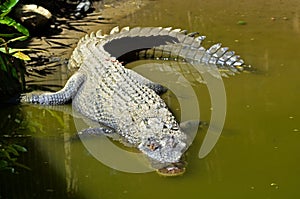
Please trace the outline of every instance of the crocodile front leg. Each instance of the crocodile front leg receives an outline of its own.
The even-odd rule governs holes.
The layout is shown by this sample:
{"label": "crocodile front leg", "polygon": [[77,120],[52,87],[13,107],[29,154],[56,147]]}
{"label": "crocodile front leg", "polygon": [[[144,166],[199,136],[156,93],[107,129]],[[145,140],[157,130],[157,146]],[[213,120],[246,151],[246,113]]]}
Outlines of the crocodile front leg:
{"label": "crocodile front leg", "polygon": [[27,102],[37,104],[50,105],[54,105],[65,104],[71,101],[84,81],[85,79],[85,75],[79,72],[76,72],[76,73],[72,75],[70,79],[67,82],[63,89],[53,93],[33,94],[32,93],[24,94],[21,98],[21,102]]}

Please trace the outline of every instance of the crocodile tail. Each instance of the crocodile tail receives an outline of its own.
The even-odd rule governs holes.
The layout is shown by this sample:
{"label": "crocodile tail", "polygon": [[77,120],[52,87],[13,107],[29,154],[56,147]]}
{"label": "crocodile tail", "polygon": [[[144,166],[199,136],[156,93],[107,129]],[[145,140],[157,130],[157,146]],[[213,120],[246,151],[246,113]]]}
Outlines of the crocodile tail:
{"label": "crocodile tail", "polygon": [[206,49],[204,47],[196,48],[190,45],[181,43],[172,44],[164,45],[142,52],[140,52],[144,54],[139,56],[149,57],[153,56],[152,57],[156,59],[163,59],[180,60],[185,61],[191,64],[201,63],[210,65],[210,67],[214,66],[218,67],[219,70],[223,76],[233,75],[251,67],[245,64],[238,54],[237,56],[234,51],[230,51],[228,47],[222,47],[220,43],[211,46],[210,48]]}
{"label": "crocodile tail", "polygon": [[114,27],[108,35],[103,35],[101,30],[81,38],[71,57],[69,64],[69,68],[79,68],[83,62],[84,52],[87,46],[86,44],[93,42],[95,46],[101,46],[110,56],[118,58],[127,53],[132,51],[152,49],[151,53],[148,52],[152,58],[161,58],[165,59],[172,58],[185,60],[192,64],[196,62],[205,63],[218,66],[220,71],[224,71],[223,75],[227,74],[232,75],[241,71],[250,66],[244,65],[244,61],[233,51],[229,51],[227,47],[222,47],[221,44],[216,44],[207,49],[202,46],[202,43],[206,36],[195,36],[199,33],[187,33],[187,31],[179,29],[173,29],[169,27],[165,28],[159,27],[137,27],[130,29],[128,26],[121,29],[118,27]]}
{"label": "crocodile tail", "polygon": [[180,60],[186,61],[192,64],[199,63],[207,64],[207,67],[217,67],[222,76],[234,75],[235,74],[245,70],[251,69],[251,66],[245,65],[243,59],[241,59],[239,55],[236,55],[234,51],[230,51],[228,47],[224,47],[219,43],[213,45],[209,48],[205,49],[202,44],[206,37],[201,35],[196,32],[189,33],[185,30],[159,27],[146,27],[144,28],[138,27],[131,29],[127,27],[120,30],[118,27],[113,29],[109,35],[105,36],[105,40],[103,44],[104,49],[112,55],[117,58],[129,52],[138,50],[147,49],[139,52],[144,52],[144,58]]}

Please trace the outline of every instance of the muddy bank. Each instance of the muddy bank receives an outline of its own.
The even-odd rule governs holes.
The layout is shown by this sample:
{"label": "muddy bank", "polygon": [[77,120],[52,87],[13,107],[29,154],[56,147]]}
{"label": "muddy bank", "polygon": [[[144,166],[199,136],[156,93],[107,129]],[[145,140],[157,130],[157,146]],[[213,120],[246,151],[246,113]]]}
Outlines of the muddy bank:
{"label": "muddy bank", "polygon": [[28,43],[28,48],[37,49],[29,55],[33,59],[27,63],[27,69],[30,75],[26,77],[28,90],[46,90],[53,91],[57,90],[64,85],[65,82],[71,72],[67,70],[66,66],[69,58],[79,39],[88,33],[102,29],[104,33],[109,31],[113,27],[118,25],[118,21],[128,15],[132,14],[147,4],[146,1],[126,0],[118,0],[116,1],[104,1],[94,2],[93,7],[94,7],[94,11],[83,18],[78,20],[59,17],[56,20],[59,25],[55,30],[49,29],[49,32],[54,32],[54,34],[50,34],[46,36],[33,37]]}

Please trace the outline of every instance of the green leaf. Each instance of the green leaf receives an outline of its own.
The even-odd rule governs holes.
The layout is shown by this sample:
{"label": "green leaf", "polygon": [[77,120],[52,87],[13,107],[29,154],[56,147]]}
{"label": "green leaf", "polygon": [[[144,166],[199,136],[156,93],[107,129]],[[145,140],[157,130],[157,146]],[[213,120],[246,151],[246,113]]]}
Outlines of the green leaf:
{"label": "green leaf", "polygon": [[17,58],[22,60],[27,61],[31,60],[29,56],[21,52],[17,52],[11,55]]}
{"label": "green leaf", "polygon": [[[10,54],[15,57],[22,60],[27,61],[31,60],[29,56],[21,52],[22,51],[34,51],[31,49],[17,49],[6,47],[8,48],[4,47],[0,47],[0,52],[1,52],[5,54]],[[2,62],[0,59],[0,63],[2,64],[5,65],[4,62],[2,63],[3,59]],[[8,49],[8,53],[7,51]]]}
{"label": "green leaf", "polygon": [[4,53],[5,55],[7,53],[5,47],[0,47],[0,52]]}
{"label": "green leaf", "polygon": [[4,61],[1,55],[0,56],[0,69],[6,72],[7,72],[7,67],[6,66],[5,59]]}
{"label": "green leaf", "polygon": [[17,40],[21,41],[25,40],[28,36],[20,36],[19,37],[20,33],[17,33],[13,36],[19,36],[17,37],[16,37],[7,41],[8,42],[3,42],[0,46],[3,46],[8,44],[9,43],[16,41],[19,41]]}
{"label": "green leaf", "polygon": [[0,17],[2,17],[8,14],[11,10],[18,2],[20,0],[5,0],[5,2],[3,2],[0,6],[0,13],[1,11]]}
{"label": "green leaf", "polygon": [[11,67],[11,71],[10,71],[13,77],[17,79],[18,79],[18,75],[16,69],[13,67]]}
{"label": "green leaf", "polygon": [[[8,53],[10,54],[18,52],[22,52],[26,51],[31,52],[33,51],[44,52],[43,50],[39,50],[31,49],[27,48],[29,49],[14,48],[12,48],[8,47],[7,50],[8,48]],[[6,48],[4,47],[0,47],[0,52],[2,52],[6,54]]]}
{"label": "green leaf", "polygon": [[9,158],[10,162],[16,162],[17,160],[17,158],[15,157],[10,159]]}
{"label": "green leaf", "polygon": [[11,38],[16,37],[20,35],[20,33],[10,33],[4,34],[6,33],[0,33],[0,37],[5,38]]}
{"label": "green leaf", "polygon": [[14,165],[22,168],[30,171],[31,170],[33,170],[31,168],[23,164],[16,162],[14,162]]}
{"label": "green leaf", "polygon": [[4,157],[10,160],[11,158],[9,153],[5,150],[1,152],[3,152],[2,156],[3,154],[3,158]]}
{"label": "green leaf", "polygon": [[[12,146],[11,145],[7,146],[6,152],[7,150],[7,152],[12,154],[16,156],[20,156],[19,155],[18,151]],[[10,160],[13,158],[9,158]]]}
{"label": "green leaf", "polygon": [[26,39],[29,35],[29,31],[23,26],[19,23],[17,22],[13,19],[7,16],[3,16],[5,17],[0,18],[0,24],[2,24],[13,27],[19,32],[26,36],[26,38],[21,40],[20,38],[21,41]]}
{"label": "green leaf", "polygon": [[0,158],[6,157],[6,154],[4,149],[0,149]]}
{"label": "green leaf", "polygon": [[0,169],[4,169],[8,166],[8,162],[4,160],[0,160]]}
{"label": "green leaf", "polygon": [[23,152],[27,152],[27,149],[25,147],[15,144],[11,145],[18,151]]}

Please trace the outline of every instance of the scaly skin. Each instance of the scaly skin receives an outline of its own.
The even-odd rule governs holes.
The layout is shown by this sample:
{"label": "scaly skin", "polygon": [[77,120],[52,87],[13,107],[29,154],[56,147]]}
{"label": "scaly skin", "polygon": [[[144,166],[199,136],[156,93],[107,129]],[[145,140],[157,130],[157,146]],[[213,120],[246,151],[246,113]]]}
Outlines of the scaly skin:
{"label": "scaly skin", "polygon": [[181,58],[190,63],[207,63],[224,68],[231,73],[237,72],[243,68],[243,61],[237,56],[226,48],[221,48],[221,44],[217,44],[206,50],[201,46],[201,42],[206,37],[201,36],[196,38],[186,34],[178,29],[164,28],[124,28],[120,31],[115,27],[109,35],[102,35],[100,31],[95,34],[93,33],[81,39],[73,53],[69,62],[69,68],[79,68],[77,72],[70,78],[63,89],[55,93],[46,93],[38,95],[30,94],[26,94],[22,100],[26,102],[49,105],[63,104],[72,101],[73,107],[85,116],[90,119],[105,126],[101,129],[97,129],[98,133],[103,133],[109,136],[115,133],[121,136],[129,143],[136,147],[150,158],[158,162],[167,164],[178,162],[187,147],[186,141],[187,137],[164,102],[157,93],[163,92],[164,88],[158,84],[156,84],[134,72],[124,67],[115,57],[119,57],[128,52],[139,49],[155,49],[152,53],[154,57],[170,57],[176,59]]}

